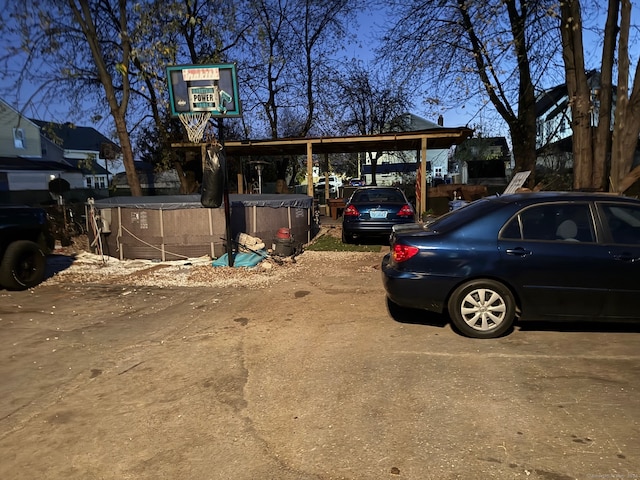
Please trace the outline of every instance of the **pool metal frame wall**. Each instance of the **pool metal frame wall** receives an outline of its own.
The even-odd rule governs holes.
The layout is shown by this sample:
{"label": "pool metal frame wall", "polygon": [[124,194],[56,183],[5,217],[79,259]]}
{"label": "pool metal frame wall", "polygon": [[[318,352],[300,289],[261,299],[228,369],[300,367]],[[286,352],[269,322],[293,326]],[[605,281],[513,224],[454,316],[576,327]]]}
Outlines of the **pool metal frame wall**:
{"label": "pool metal frame wall", "polygon": [[[225,223],[223,208],[213,209],[205,208],[200,205],[198,196],[198,203],[184,201],[178,205],[169,202],[167,209],[162,202],[148,203],[140,199],[132,201],[130,205],[122,200],[113,203],[96,200],[96,207],[110,228],[103,238],[104,254],[122,259],[151,259],[163,261],[180,260],[205,256],[217,258],[225,253]],[[234,239],[241,232],[261,239],[268,248],[272,247],[277,231],[283,227],[289,228],[294,240],[304,243],[311,241],[313,221],[313,203],[311,198],[301,195],[279,195],[276,203],[267,196],[256,195],[235,197],[253,197],[249,200],[235,198],[231,195],[231,228]]]}

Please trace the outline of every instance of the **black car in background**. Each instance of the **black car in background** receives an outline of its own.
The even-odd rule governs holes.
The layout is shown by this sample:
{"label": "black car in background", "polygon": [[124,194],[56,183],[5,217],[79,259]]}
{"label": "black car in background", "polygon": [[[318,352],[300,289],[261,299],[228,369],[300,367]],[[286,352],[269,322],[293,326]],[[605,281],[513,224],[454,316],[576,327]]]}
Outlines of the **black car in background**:
{"label": "black car in background", "polygon": [[394,225],[415,222],[415,213],[413,208],[402,191],[394,187],[384,187],[370,186],[356,189],[346,203],[342,220],[342,242],[347,243],[352,243],[358,240],[375,237],[383,238],[386,243]]}
{"label": "black car in background", "polygon": [[395,227],[390,242],[390,252],[382,261],[383,282],[391,307],[400,306],[447,313],[458,332],[469,337],[488,338],[501,336],[511,329],[515,319],[604,320],[622,321],[640,319],[640,200],[620,196],[565,192],[540,192],[486,197],[451,212],[428,224],[417,224]]}
{"label": "black car in background", "polygon": [[54,248],[54,241],[46,213],[43,209],[24,206],[6,206],[0,205],[0,287],[12,290],[24,290],[35,286],[42,282],[45,276],[46,262],[46,255]]}

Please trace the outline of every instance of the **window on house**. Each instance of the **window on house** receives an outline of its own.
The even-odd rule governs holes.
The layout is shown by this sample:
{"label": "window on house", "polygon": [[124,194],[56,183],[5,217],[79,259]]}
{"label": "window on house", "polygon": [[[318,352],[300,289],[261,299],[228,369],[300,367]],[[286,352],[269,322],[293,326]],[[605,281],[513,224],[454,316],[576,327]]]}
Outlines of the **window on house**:
{"label": "window on house", "polygon": [[97,178],[98,188],[99,188],[103,189],[106,188],[106,181],[105,177],[102,176]]}
{"label": "window on house", "polygon": [[88,188],[92,188],[93,181],[92,177],[86,177],[86,187]]}
{"label": "window on house", "polygon": [[19,149],[25,149],[26,147],[26,142],[24,130],[21,128],[13,128],[13,130],[14,148]]}

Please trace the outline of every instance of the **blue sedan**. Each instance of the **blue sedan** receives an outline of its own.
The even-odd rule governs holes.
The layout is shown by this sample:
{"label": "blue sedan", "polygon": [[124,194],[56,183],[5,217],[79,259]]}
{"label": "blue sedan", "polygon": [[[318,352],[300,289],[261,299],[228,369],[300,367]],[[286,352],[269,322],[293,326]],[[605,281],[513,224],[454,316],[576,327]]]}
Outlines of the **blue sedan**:
{"label": "blue sedan", "polygon": [[382,237],[387,241],[394,225],[406,223],[413,223],[415,219],[415,212],[402,190],[395,187],[384,187],[370,186],[356,189],[347,202],[343,213],[342,228],[342,239],[344,243],[352,243],[359,239],[375,237]]}
{"label": "blue sedan", "polygon": [[428,224],[414,224],[394,227],[390,242],[390,252],[382,261],[383,282],[390,304],[448,314],[455,329],[463,335],[478,338],[500,337],[511,329],[516,319],[557,319],[561,320],[584,319],[624,321],[640,319],[638,304],[640,296],[640,200],[605,194],[567,192],[538,192],[489,197],[478,200],[451,212]]}

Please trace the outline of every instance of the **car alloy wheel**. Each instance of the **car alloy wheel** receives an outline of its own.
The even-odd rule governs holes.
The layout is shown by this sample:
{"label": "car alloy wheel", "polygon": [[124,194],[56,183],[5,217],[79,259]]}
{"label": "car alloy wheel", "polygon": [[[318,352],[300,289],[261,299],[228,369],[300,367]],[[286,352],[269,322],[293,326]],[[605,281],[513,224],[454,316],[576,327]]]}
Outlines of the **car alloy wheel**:
{"label": "car alloy wheel", "polygon": [[22,290],[31,288],[42,282],[45,276],[46,264],[46,257],[37,244],[27,240],[21,240],[11,243],[6,250],[0,266],[0,285],[10,290]]}
{"label": "car alloy wheel", "polygon": [[466,336],[476,338],[492,338],[500,336],[512,327],[515,317],[515,300],[509,289],[499,282],[487,279],[480,279],[467,282],[456,289],[451,296],[448,303],[449,314],[456,329]]}

